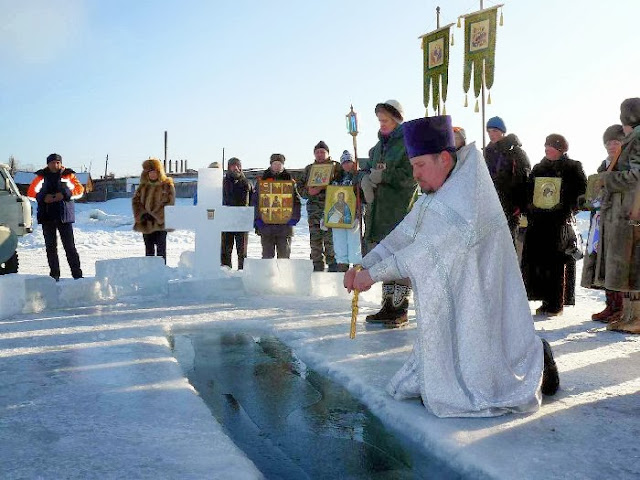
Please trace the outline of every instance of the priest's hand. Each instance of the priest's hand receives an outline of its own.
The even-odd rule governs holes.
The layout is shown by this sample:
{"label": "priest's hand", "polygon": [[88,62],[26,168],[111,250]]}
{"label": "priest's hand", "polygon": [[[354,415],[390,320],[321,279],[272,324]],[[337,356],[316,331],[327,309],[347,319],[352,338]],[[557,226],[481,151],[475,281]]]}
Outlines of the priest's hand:
{"label": "priest's hand", "polygon": [[375,282],[372,279],[367,269],[364,269],[356,272],[352,287],[357,290],[362,291],[368,291]]}
{"label": "priest's hand", "polygon": [[355,277],[357,272],[356,268],[351,268],[345,272],[343,279],[343,285],[346,290],[350,293],[354,289],[353,285]]}

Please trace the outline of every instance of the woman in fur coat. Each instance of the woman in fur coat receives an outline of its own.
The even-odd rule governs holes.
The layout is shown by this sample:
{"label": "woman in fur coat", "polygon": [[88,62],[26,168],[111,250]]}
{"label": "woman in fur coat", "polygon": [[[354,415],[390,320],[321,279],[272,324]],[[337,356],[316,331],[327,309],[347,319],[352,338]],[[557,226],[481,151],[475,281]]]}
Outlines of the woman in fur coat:
{"label": "woman in fur coat", "polygon": [[166,238],[167,232],[165,228],[164,207],[168,205],[173,205],[175,201],[175,190],[173,179],[166,176],[162,163],[157,159],[147,159],[142,164],[143,169],[140,179],[140,183],[132,199],[132,205],[134,217],[134,230],[142,233],[145,245],[146,256],[162,256],[166,262]]}
{"label": "woman in fur coat", "polygon": [[640,225],[633,205],[639,201],[634,198],[640,191],[640,98],[630,98],[623,101],[620,108],[620,120],[626,135],[618,161],[614,169],[599,174],[605,189],[601,210],[602,221],[601,228],[602,240],[598,254],[599,263],[596,267],[596,278],[603,278],[606,289],[623,293],[623,307],[618,318],[608,322],[607,330],[615,330],[629,333],[640,334],[640,257],[638,253],[640,245]]}

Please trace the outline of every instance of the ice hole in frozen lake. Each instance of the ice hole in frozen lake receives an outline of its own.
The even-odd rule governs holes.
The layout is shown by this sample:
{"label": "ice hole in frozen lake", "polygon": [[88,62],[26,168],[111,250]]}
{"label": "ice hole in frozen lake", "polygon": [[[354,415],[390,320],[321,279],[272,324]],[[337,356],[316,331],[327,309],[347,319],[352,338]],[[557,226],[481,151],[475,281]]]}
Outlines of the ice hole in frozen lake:
{"label": "ice hole in frozen lake", "polygon": [[244,451],[266,478],[289,479],[346,479],[464,478],[414,443],[388,428],[344,388],[310,369],[284,344],[274,337],[208,329],[202,325],[174,331],[168,340],[189,381],[197,391],[230,438]]}

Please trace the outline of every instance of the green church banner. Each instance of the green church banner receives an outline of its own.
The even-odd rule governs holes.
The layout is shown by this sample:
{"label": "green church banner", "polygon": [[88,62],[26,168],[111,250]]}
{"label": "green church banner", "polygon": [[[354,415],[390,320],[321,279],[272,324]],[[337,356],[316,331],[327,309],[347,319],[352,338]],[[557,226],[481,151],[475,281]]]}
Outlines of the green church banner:
{"label": "green church banner", "polygon": [[430,90],[431,88],[432,109],[437,112],[441,99],[444,104],[447,98],[448,78],[449,56],[449,43],[450,27],[454,24],[449,25],[429,33],[422,36],[422,44],[424,64],[424,98],[423,103],[428,112],[430,100]]}
{"label": "green church banner", "polygon": [[464,20],[465,44],[463,87],[465,94],[470,90],[472,71],[474,82],[474,92],[476,100],[480,94],[483,82],[487,89],[491,89],[494,80],[497,14],[497,10],[501,5],[496,6],[463,16]]}

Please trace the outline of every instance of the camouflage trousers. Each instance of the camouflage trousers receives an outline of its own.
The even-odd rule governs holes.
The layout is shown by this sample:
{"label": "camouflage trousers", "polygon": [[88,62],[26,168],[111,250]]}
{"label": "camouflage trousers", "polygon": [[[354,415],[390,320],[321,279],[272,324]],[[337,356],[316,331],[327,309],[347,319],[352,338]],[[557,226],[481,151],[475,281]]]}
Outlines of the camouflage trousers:
{"label": "camouflage trousers", "polygon": [[335,263],[335,254],[333,244],[332,229],[324,230],[320,229],[320,221],[323,216],[309,216],[308,220],[310,236],[310,246],[311,250],[310,257],[314,265],[314,268],[324,267],[324,263],[330,265]]}

